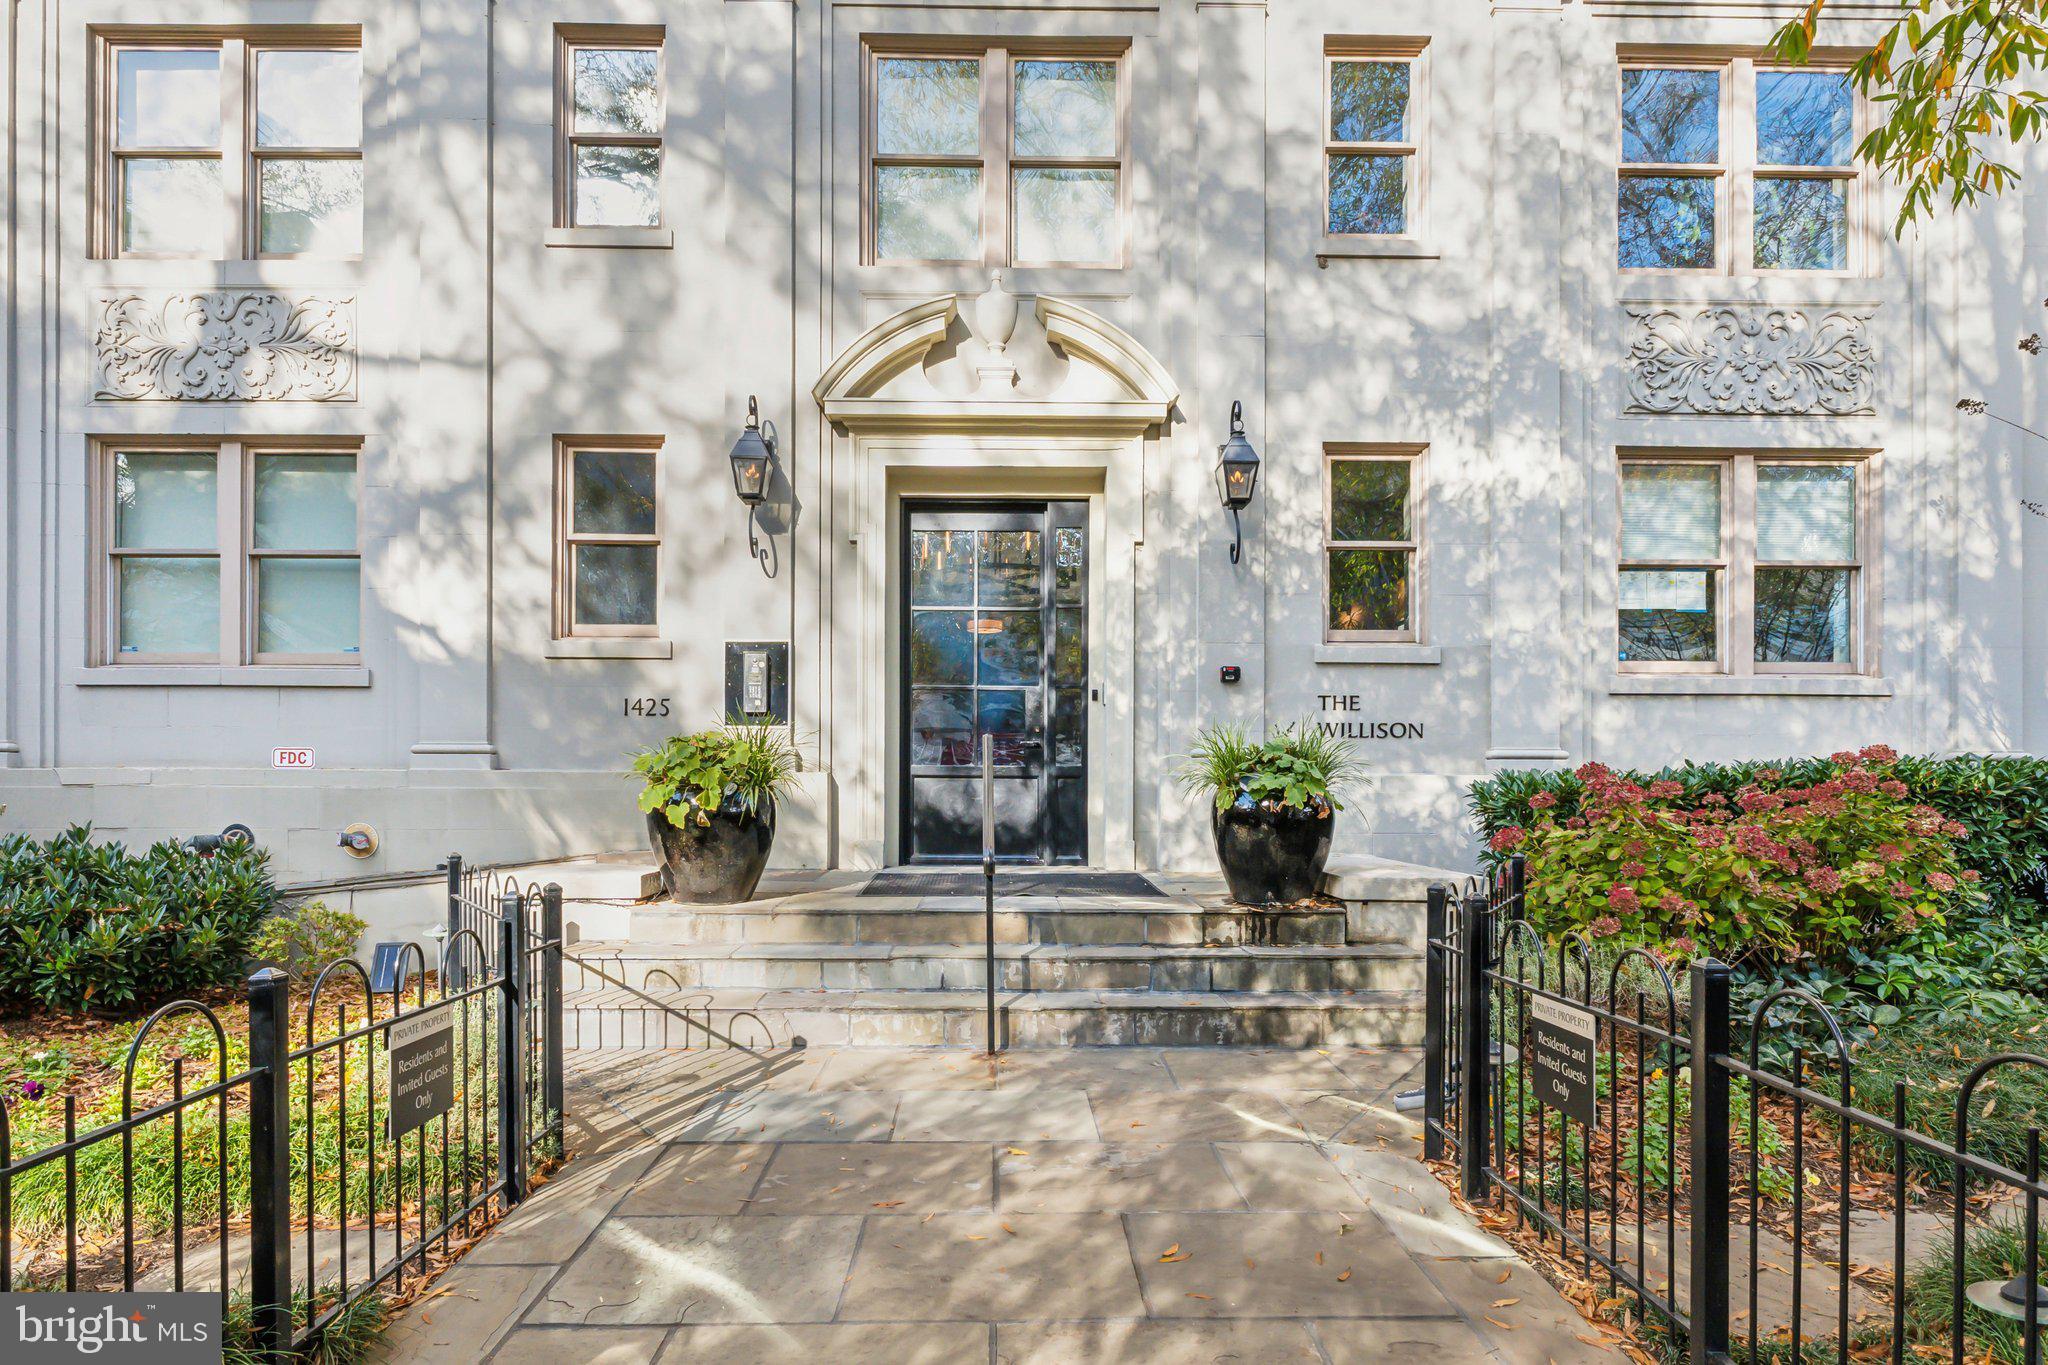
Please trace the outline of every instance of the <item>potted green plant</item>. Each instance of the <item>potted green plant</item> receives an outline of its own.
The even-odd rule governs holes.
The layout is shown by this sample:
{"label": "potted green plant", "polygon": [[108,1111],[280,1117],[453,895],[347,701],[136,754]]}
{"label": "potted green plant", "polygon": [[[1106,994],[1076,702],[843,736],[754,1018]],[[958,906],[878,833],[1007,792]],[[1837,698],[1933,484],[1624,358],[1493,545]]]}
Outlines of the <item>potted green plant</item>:
{"label": "potted green plant", "polygon": [[1286,904],[1314,897],[1331,848],[1336,812],[1343,808],[1340,795],[1359,783],[1365,769],[1346,743],[1305,722],[1281,729],[1263,742],[1253,741],[1242,727],[1226,724],[1202,729],[1178,774],[1185,790],[1212,797],[1211,823],[1219,860],[1233,900],[1250,905]]}
{"label": "potted green plant", "polygon": [[698,903],[731,903],[750,899],[765,868],[774,837],[778,797],[786,794],[798,769],[798,755],[784,730],[764,725],[735,723],[670,738],[636,756],[631,767],[644,781],[639,798],[654,849],[661,859],[660,879],[672,900]]}

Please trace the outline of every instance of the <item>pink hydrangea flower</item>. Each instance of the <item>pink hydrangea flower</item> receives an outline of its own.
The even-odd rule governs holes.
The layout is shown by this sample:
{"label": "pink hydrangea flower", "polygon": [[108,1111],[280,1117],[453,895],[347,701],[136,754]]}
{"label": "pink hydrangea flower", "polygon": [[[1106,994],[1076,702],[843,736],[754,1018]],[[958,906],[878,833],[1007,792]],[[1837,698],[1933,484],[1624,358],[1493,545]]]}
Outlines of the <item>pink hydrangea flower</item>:
{"label": "pink hydrangea flower", "polygon": [[1616,916],[1608,915],[1596,919],[1587,926],[1588,935],[1594,939],[1612,936],[1620,932],[1623,923]]}
{"label": "pink hydrangea flower", "polygon": [[1823,866],[1815,866],[1807,869],[1804,875],[1804,880],[1808,886],[1823,893],[1831,893],[1841,890],[1841,876],[1834,868]]}
{"label": "pink hydrangea flower", "polygon": [[1938,870],[1933,870],[1928,873],[1926,878],[1928,885],[1940,892],[1948,892],[1954,890],[1957,884],[1956,879],[1948,873]]}
{"label": "pink hydrangea flower", "polygon": [[1871,763],[1888,764],[1896,761],[1898,756],[1893,747],[1883,744],[1873,744],[1864,747],[1858,755],[1865,761]]}
{"label": "pink hydrangea flower", "polygon": [[1521,826],[1509,826],[1497,832],[1489,841],[1489,848],[1496,852],[1505,852],[1510,851],[1522,844],[1526,839],[1526,832]]}
{"label": "pink hydrangea flower", "polygon": [[1607,897],[1611,909],[1619,913],[1633,914],[1640,912],[1641,906],[1637,892],[1631,887],[1618,884],[1610,888]]}
{"label": "pink hydrangea flower", "polygon": [[1532,796],[1529,801],[1530,807],[1535,810],[1544,810],[1554,808],[1558,803],[1558,798],[1554,792],[1539,792]]}

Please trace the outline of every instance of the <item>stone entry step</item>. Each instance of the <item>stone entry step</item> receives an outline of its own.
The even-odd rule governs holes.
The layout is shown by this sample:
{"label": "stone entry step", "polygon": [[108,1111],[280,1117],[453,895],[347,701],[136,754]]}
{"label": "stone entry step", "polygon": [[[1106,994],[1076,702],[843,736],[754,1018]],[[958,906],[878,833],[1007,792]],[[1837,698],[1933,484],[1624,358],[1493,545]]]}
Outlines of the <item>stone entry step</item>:
{"label": "stone entry step", "polygon": [[[1420,990],[1425,966],[1419,953],[1401,945],[1306,945],[1286,947],[1000,943],[996,949],[999,989],[1015,991],[1139,990],[1190,992]],[[958,944],[814,944],[597,942],[576,945],[565,968],[566,989],[602,991],[608,983],[576,965],[588,960],[613,977],[639,989],[723,988],[873,990],[977,990],[985,984],[985,957],[979,946]]]}
{"label": "stone entry step", "polygon": [[[788,897],[756,910],[752,904],[698,910],[685,907],[635,907],[624,932],[607,937],[630,940],[636,947],[657,944],[980,944],[985,931],[983,903],[975,897],[858,897],[821,895]],[[1219,907],[1169,899],[1106,901],[1099,904],[1033,897],[997,901],[994,936],[999,944],[1133,945],[1343,945],[1347,940],[1347,912],[1340,906],[1271,910]]]}
{"label": "stone entry step", "polygon": [[[1008,1047],[1153,1046],[1414,1046],[1422,1039],[1421,994],[1414,991],[1161,992],[1148,990],[999,992],[997,999],[999,1040]],[[692,1012],[724,1029],[745,1012],[759,1017],[780,1045],[800,1036],[813,1045],[979,1047],[984,1032],[982,991],[756,990],[707,989],[647,992],[648,996],[676,1010]],[[690,1032],[643,998],[617,991],[573,991],[564,997],[565,1046],[578,1050],[680,1046]]]}

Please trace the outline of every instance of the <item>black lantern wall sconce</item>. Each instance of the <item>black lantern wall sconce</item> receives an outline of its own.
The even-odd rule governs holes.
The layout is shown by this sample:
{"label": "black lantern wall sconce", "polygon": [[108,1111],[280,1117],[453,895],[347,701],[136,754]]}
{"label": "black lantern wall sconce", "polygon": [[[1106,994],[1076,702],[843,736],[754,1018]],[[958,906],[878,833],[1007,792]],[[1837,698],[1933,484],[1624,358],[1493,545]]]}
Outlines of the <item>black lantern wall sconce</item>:
{"label": "black lantern wall sconce", "polygon": [[1256,487],[1260,460],[1244,433],[1241,402],[1233,401],[1228,438],[1220,447],[1216,471],[1217,487],[1224,506],[1232,513],[1234,538],[1229,557],[1234,565],[1240,561],[1242,538],[1239,512],[1251,502]]}
{"label": "black lantern wall sconce", "polygon": [[774,454],[773,427],[764,436],[759,415],[757,397],[750,395],[748,401],[748,417],[744,428],[729,455],[736,494],[748,510],[749,553],[765,566],[769,561],[771,552],[760,545],[756,529],[756,511],[766,499]]}

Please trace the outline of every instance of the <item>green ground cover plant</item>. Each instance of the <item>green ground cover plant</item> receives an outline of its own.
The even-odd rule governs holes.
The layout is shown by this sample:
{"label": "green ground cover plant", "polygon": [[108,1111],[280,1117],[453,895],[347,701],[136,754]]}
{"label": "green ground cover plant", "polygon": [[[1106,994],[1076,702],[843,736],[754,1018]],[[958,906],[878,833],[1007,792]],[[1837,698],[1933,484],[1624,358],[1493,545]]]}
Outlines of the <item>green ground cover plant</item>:
{"label": "green ground cover plant", "polygon": [[252,844],[226,844],[214,856],[198,856],[167,840],[137,854],[118,843],[94,843],[89,826],[76,826],[47,841],[20,835],[0,837],[0,1011],[40,1007],[66,1011],[119,1010],[227,985],[239,978],[258,926],[276,909],[279,899],[264,850]]}

